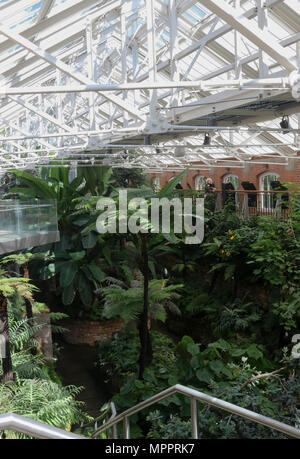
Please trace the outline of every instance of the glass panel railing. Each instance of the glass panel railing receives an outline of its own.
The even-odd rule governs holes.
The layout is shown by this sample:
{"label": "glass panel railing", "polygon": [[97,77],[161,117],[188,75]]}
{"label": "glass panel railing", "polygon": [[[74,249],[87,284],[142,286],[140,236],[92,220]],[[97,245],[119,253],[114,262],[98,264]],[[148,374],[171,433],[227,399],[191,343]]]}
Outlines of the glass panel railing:
{"label": "glass panel railing", "polygon": [[59,239],[56,201],[45,201],[33,199],[24,201],[14,200],[0,200],[0,254],[8,253],[58,241]]}

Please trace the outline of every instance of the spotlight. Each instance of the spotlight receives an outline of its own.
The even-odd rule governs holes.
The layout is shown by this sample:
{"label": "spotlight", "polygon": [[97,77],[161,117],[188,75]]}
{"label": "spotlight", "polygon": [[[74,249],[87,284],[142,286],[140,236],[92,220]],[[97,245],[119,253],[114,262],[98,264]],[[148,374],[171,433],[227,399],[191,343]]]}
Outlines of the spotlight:
{"label": "spotlight", "polygon": [[[289,117],[287,116],[283,116],[281,121],[280,123],[280,127],[283,129],[289,129],[290,127],[289,121]],[[283,134],[286,134],[290,131],[284,131]]]}
{"label": "spotlight", "polygon": [[210,134],[206,132],[205,135],[203,145],[210,145],[211,143],[211,138]]}

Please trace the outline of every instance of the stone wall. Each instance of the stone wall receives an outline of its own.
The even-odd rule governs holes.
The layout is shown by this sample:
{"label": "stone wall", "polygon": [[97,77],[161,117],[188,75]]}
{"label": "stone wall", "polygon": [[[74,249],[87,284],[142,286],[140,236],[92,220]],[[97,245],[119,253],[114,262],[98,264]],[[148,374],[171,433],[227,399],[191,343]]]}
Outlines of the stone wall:
{"label": "stone wall", "polygon": [[63,335],[66,342],[70,344],[87,344],[92,346],[98,341],[112,336],[112,334],[120,330],[125,324],[122,319],[99,321],[75,320],[70,319],[59,324],[68,329]]}

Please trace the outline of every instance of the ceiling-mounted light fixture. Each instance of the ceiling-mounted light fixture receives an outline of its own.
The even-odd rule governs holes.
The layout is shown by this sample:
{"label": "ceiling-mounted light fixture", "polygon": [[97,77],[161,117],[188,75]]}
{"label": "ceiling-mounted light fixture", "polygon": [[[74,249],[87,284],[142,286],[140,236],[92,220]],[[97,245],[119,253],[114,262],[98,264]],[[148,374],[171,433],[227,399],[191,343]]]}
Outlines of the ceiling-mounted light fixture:
{"label": "ceiling-mounted light fixture", "polygon": [[203,143],[204,147],[206,145],[210,145],[211,143],[211,138],[210,134],[206,132],[204,137],[204,141]]}
{"label": "ceiling-mounted light fixture", "polygon": [[[286,115],[285,114],[282,118],[281,122],[280,123],[280,127],[285,130],[290,128],[289,119],[290,118]],[[284,131],[283,134],[285,134],[289,132],[290,131]]]}

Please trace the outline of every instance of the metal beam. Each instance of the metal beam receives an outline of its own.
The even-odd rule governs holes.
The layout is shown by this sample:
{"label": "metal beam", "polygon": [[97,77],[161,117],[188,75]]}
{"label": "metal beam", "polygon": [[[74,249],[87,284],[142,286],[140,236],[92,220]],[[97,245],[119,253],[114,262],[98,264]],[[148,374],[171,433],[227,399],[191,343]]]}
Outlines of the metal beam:
{"label": "metal beam", "polygon": [[[47,121],[66,131],[67,132],[71,132],[74,130],[68,126],[64,124],[59,122],[60,121],[45,112],[42,111],[33,105],[25,101],[18,97],[17,98],[10,96],[9,97],[10,99],[23,107],[36,114]],[[63,136],[63,133],[59,134]]]}
{"label": "metal beam", "polygon": [[147,89],[188,88],[193,88],[201,90],[224,89],[229,88],[248,89],[253,87],[257,89],[268,87],[269,90],[276,89],[286,89],[290,88],[290,80],[286,77],[271,77],[262,79],[236,79],[230,80],[212,79],[204,81],[200,80],[190,81],[148,81],[141,83],[98,84],[57,86],[39,86],[17,87],[0,87],[0,95],[35,94],[48,94],[67,93],[90,92],[103,92],[122,91]]}
{"label": "metal beam", "polygon": [[40,8],[39,13],[37,19],[37,23],[39,23],[40,22],[46,18],[55,2],[55,0],[44,0]]}
{"label": "metal beam", "polygon": [[[17,33],[13,31],[3,24],[0,23],[0,33],[1,33],[40,58],[44,61],[49,63],[66,74],[73,78],[77,81],[84,84],[95,84],[94,81],[77,72],[71,67],[59,59],[53,56],[30,41],[26,39]],[[117,96],[109,95],[104,96],[113,103],[123,109],[127,111],[132,115],[140,120],[145,121],[144,116],[133,106],[127,101],[125,102]]]}
{"label": "metal beam", "polygon": [[252,21],[247,20],[243,15],[237,16],[236,10],[222,0],[201,0],[201,3],[213,12],[248,39],[260,49],[267,53],[271,57],[289,71],[291,72],[297,70],[297,66],[292,61],[294,55],[292,51],[288,49],[284,49],[273,37],[267,30],[261,31],[257,25]]}

